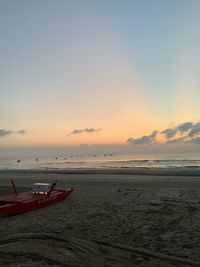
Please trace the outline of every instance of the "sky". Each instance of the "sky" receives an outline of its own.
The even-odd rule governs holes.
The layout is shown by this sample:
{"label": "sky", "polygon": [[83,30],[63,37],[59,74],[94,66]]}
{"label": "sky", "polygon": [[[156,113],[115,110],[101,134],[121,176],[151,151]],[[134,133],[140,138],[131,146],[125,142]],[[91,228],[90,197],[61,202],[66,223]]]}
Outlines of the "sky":
{"label": "sky", "polygon": [[200,143],[200,125],[199,121],[200,107],[199,103],[200,95],[200,77],[199,73],[200,65],[200,18],[199,13],[200,1],[196,0],[56,0],[0,0],[0,124],[0,147],[33,146],[76,145],[109,144],[134,146],[139,145],[179,144],[183,145],[191,143],[196,145]]}

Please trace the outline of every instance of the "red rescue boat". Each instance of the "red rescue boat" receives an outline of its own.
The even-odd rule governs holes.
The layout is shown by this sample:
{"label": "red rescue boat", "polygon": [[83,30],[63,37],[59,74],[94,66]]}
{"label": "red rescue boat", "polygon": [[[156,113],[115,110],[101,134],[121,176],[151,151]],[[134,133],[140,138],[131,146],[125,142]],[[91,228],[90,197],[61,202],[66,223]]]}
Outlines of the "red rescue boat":
{"label": "red rescue boat", "polygon": [[32,191],[25,192],[21,193],[18,193],[15,185],[14,181],[11,180],[12,185],[15,193],[15,195],[11,195],[5,196],[0,197],[0,214],[10,215],[11,214],[17,214],[26,212],[45,207],[56,203],[62,201],[66,198],[74,191],[73,187],[66,189],[54,189],[56,185],[57,181],[52,184],[40,183],[35,183],[33,186]]}

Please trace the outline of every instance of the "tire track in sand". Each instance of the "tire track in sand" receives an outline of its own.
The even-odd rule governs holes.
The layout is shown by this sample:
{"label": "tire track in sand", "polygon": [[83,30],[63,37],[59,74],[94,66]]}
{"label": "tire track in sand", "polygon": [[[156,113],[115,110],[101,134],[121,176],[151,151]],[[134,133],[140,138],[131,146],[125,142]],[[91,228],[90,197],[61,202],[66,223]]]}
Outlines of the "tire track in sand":
{"label": "tire track in sand", "polygon": [[[199,267],[200,263],[192,260],[157,252],[139,247],[128,247],[116,244],[112,244],[96,240],[88,240],[76,238],[72,236],[64,237],[56,234],[44,233],[22,233],[18,234],[1,236],[0,245],[0,253],[1,261],[0,266],[4,266],[8,265],[8,262],[17,262],[21,263],[30,260],[34,263],[40,263],[40,266],[68,266],[72,267],[83,266],[102,266],[102,262],[110,263],[110,266],[129,266],[134,266],[135,259],[138,257],[143,258],[146,265],[149,261],[157,259],[170,264],[169,266],[188,266]],[[130,257],[132,254],[132,260]],[[102,259],[106,259],[103,262]],[[9,266],[15,266],[14,264]]]}

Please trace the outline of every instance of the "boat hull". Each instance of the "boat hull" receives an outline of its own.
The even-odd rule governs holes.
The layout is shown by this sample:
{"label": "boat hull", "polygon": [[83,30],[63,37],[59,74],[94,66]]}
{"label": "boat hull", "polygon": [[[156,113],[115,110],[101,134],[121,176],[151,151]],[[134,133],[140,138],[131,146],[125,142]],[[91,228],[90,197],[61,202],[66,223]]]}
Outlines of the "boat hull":
{"label": "boat hull", "polygon": [[26,212],[45,207],[52,205],[58,202],[62,201],[70,195],[74,190],[74,188],[70,188],[66,190],[53,190],[49,196],[40,194],[34,194],[31,192],[27,192],[19,194],[15,196],[10,196],[0,197],[0,214],[8,215],[11,214],[17,214]]}

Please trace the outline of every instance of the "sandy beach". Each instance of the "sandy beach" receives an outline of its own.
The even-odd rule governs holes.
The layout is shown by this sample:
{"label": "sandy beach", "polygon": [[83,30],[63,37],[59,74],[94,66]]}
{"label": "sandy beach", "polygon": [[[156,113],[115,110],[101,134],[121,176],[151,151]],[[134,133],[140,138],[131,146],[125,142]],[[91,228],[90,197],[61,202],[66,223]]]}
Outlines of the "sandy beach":
{"label": "sandy beach", "polygon": [[160,266],[200,266],[200,174],[198,170],[170,170],[166,171],[158,170],[144,170],[102,171],[95,170],[51,171],[0,171],[0,195],[12,193],[9,180],[14,179],[20,191],[29,190],[34,182],[51,182],[57,178],[59,187],[75,186],[75,191],[68,199],[55,205],[23,214],[13,216],[1,217],[0,230],[0,266],[68,266],[72,267],[79,266]]}

